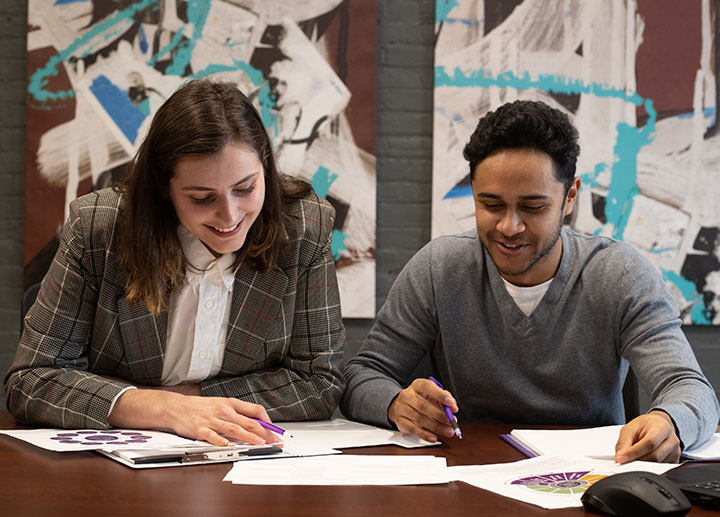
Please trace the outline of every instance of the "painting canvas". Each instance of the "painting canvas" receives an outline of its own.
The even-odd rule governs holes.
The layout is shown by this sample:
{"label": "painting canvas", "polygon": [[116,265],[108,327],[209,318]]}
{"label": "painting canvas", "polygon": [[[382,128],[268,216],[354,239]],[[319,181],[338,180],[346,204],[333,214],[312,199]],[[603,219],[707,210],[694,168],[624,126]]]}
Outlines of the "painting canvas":
{"label": "painting canvas", "polygon": [[582,182],[578,205],[567,224],[583,233],[609,236],[632,244],[657,267],[678,304],[684,324],[720,325],[720,139],[716,122],[718,58],[718,1],[629,0],[606,2],[591,0],[436,0],[435,36],[432,236],[469,230],[474,224],[469,172],[461,153],[480,116],[507,102],[519,99],[541,100],[571,116],[579,131],[581,150],[577,172]]}
{"label": "painting canvas", "polygon": [[192,78],[211,77],[236,83],[255,103],[271,136],[282,171],[306,180],[334,205],[337,214],[333,240],[344,317],[374,317],[375,279],[375,104],[377,0],[28,0],[28,60],[26,173],[25,286],[41,280],[57,247],[57,234],[67,216],[68,201],[93,189],[109,186],[121,179],[146,133],[154,111],[184,82]]}

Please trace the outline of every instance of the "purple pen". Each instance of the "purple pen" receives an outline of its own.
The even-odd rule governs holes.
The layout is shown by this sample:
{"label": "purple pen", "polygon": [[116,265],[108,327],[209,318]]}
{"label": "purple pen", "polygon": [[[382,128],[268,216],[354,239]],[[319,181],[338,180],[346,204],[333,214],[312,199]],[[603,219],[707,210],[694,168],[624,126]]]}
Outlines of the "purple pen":
{"label": "purple pen", "polygon": [[283,429],[266,422],[262,420],[257,418],[252,418],[255,420],[263,427],[276,433],[277,434],[285,436],[290,438],[294,437],[289,433],[288,433]]}
{"label": "purple pen", "polygon": [[[455,435],[462,440],[462,433],[457,422],[456,418],[449,407],[443,403],[442,406],[447,417],[454,430]],[[441,383],[436,379],[432,376],[430,376],[429,379],[436,384],[439,388],[444,389]]]}

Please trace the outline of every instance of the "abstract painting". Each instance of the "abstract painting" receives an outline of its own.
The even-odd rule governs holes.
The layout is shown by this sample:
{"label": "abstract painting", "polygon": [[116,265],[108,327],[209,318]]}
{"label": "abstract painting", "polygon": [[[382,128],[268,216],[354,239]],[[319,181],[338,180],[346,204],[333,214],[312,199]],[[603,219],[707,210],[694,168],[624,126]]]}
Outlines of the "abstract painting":
{"label": "abstract painting", "polygon": [[720,138],[716,121],[718,89],[718,2],[714,0],[619,0],[603,2],[592,0],[436,0],[435,36],[432,236],[469,230],[474,224],[469,172],[461,153],[480,116],[507,102],[519,99],[541,100],[571,116],[579,131],[581,150],[577,173],[582,182],[578,205],[567,224],[583,233],[608,236],[631,243],[658,268],[679,306],[684,324],[720,325]]}
{"label": "abstract painting", "polygon": [[188,79],[208,76],[236,83],[255,103],[274,143],[282,171],[306,180],[335,206],[337,216],[333,239],[344,317],[374,317],[375,279],[375,104],[377,0],[28,0],[28,49],[25,286],[40,281],[57,247],[57,234],[66,216],[69,201],[93,189],[104,188],[121,179],[145,134],[154,112],[171,93]]}

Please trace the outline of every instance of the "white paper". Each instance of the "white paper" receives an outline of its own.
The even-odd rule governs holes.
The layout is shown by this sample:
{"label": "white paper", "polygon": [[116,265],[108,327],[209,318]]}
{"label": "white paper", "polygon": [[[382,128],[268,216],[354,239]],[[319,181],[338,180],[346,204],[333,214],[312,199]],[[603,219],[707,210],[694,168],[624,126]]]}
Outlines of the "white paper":
{"label": "white paper", "polygon": [[683,453],[683,458],[698,460],[720,460],[720,433],[715,433],[706,443],[698,447],[688,450]]}
{"label": "white paper", "polygon": [[583,457],[541,456],[512,463],[478,466],[469,466],[449,467],[451,478],[508,497],[548,509],[582,506],[581,499],[582,495],[593,483],[610,475],[628,471],[647,471],[660,474],[678,466],[673,464],[635,461],[624,465],[620,465],[610,460],[602,460]]}
{"label": "white paper", "polygon": [[343,419],[334,419],[326,421],[292,422],[280,422],[275,424],[294,436],[291,438],[285,438],[287,448],[296,446],[328,448],[336,449],[394,444],[406,448],[427,447],[441,444],[441,442],[428,442],[415,436]]}
{"label": "white paper", "polygon": [[615,455],[615,448],[622,425],[615,425],[587,429],[559,430],[538,430],[516,429],[510,433],[511,437],[517,440],[520,444],[539,455],[570,456],[583,456],[601,459],[613,459]]}
{"label": "white paper", "polygon": [[[85,429],[74,430],[56,429],[32,429],[30,430],[0,430],[0,434],[4,434],[27,442],[38,447],[58,452],[79,451],[105,449],[112,450],[120,448],[161,448],[171,446],[185,446],[194,444],[198,442],[169,433],[157,431],[122,429],[101,430]],[[206,442],[201,442],[208,446]]]}
{"label": "white paper", "polygon": [[236,462],[223,480],[236,484],[269,485],[411,485],[448,483],[450,479],[445,458],[430,456],[412,456],[350,455],[344,454],[337,456],[326,456],[318,457],[245,462]]}

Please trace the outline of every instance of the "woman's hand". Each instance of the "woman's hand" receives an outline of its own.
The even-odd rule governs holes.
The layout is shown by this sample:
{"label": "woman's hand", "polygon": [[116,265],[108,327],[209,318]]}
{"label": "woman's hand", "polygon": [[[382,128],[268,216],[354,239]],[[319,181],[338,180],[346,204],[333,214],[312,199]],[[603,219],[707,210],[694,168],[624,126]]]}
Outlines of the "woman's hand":
{"label": "woman's hand", "polygon": [[131,389],[122,394],[118,399],[109,416],[109,422],[113,427],[146,429],[157,428],[167,428],[182,436],[206,441],[214,445],[226,446],[230,443],[226,437],[243,441],[252,444],[274,443],[280,441],[276,435],[262,427],[254,418],[270,422],[270,418],[262,406],[230,398],[187,395],[163,389]]}

